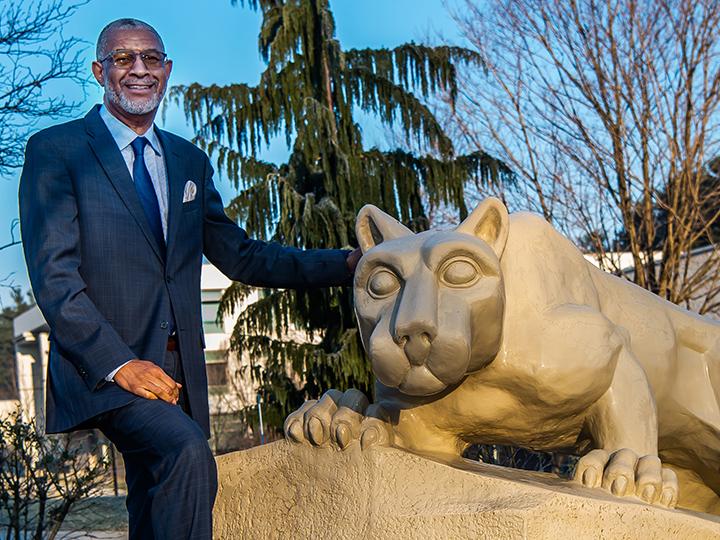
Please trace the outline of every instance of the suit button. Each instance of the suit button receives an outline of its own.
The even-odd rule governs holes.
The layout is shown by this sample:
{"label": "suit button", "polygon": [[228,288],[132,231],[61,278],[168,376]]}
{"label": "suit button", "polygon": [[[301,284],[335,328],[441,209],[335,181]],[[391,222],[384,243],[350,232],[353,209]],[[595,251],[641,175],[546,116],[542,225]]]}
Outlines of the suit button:
{"label": "suit button", "polygon": [[164,330],[168,328],[169,325],[167,321],[162,321],[160,324],[160,328]]}
{"label": "suit button", "polygon": [[166,283],[168,283],[168,284],[173,282],[173,278],[169,276],[167,277],[166,278]]}

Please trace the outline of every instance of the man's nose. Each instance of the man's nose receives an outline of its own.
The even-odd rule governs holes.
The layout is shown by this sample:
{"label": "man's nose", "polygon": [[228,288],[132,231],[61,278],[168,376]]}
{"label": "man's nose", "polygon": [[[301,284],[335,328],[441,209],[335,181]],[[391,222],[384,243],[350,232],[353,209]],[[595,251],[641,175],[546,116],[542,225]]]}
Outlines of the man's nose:
{"label": "man's nose", "polygon": [[129,71],[129,73],[137,75],[146,75],[149,71],[142,58],[140,54],[137,54],[133,63]]}

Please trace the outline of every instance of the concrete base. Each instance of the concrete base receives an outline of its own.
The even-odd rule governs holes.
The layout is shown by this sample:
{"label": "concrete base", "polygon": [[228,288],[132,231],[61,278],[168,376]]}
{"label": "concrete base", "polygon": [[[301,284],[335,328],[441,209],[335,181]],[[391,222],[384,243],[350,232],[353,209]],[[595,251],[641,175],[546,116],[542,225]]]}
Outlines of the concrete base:
{"label": "concrete base", "polygon": [[600,490],[590,490],[545,473],[533,473],[461,460],[452,463],[429,459],[391,448],[376,448],[362,453],[358,445],[344,452],[291,445],[283,441],[218,457],[219,492],[215,508],[215,539],[263,538],[462,539],[549,539],[561,538],[584,539],[691,538],[695,540],[720,538],[720,517],[679,510],[668,510],[649,506],[635,500],[615,498]]}

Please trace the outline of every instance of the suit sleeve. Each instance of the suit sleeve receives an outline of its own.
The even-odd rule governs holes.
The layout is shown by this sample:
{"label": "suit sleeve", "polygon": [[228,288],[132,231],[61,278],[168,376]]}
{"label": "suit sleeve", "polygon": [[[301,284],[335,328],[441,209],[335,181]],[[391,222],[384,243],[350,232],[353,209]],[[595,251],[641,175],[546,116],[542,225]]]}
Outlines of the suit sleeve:
{"label": "suit sleeve", "polygon": [[78,209],[72,179],[58,150],[46,137],[35,135],[28,141],[19,190],[20,221],[23,246],[29,277],[37,303],[51,330],[51,335],[61,354],[74,364],[90,390],[95,390],[110,372],[136,356],[99,311],[86,293],[86,285],[80,273],[81,259]]}
{"label": "suit sleeve", "polygon": [[226,216],[221,198],[213,183],[213,170],[206,157],[206,175],[203,192],[204,229],[203,234],[204,253],[208,259],[229,278],[252,286],[282,288],[308,288],[347,285],[351,283],[352,277],[346,262],[349,251],[337,249],[302,250],[273,243],[250,239],[245,231]]}

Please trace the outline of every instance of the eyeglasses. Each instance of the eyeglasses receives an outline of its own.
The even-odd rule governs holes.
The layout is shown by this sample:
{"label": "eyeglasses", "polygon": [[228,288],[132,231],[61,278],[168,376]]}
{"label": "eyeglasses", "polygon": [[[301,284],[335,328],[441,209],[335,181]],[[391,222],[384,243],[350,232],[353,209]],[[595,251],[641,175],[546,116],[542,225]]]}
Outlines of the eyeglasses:
{"label": "eyeglasses", "polygon": [[141,51],[137,51],[125,49],[117,49],[109,53],[106,57],[97,61],[103,63],[108,60],[112,60],[113,65],[118,68],[127,69],[134,65],[138,55],[146,67],[151,69],[161,67],[165,64],[167,54],[161,51],[150,49]]}

